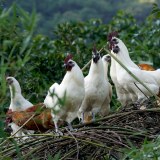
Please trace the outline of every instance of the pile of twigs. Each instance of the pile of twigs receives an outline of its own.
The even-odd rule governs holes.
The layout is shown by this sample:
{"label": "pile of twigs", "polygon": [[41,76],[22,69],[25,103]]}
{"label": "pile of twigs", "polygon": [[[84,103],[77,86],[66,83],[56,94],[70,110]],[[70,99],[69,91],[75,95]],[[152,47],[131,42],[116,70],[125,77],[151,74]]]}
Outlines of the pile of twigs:
{"label": "pile of twigs", "polygon": [[[16,143],[11,139],[6,140],[0,144],[1,151],[0,154],[1,159],[8,157],[16,158],[20,157],[23,159],[32,159],[33,157],[37,159],[48,159],[49,155],[53,157],[59,153],[61,159],[104,159],[109,156],[115,159],[120,159],[121,156],[123,156],[123,149],[127,148],[130,149],[132,145],[140,147],[144,140],[145,139],[151,140],[157,137],[160,131],[160,108],[158,108],[156,102],[151,102],[151,104],[149,100],[140,105],[141,108],[143,104],[144,110],[140,110],[137,104],[131,105],[126,108],[121,109],[121,110],[106,117],[99,119],[92,123],[88,124],[83,124],[75,125],[74,128],[77,128],[77,131],[71,132],[65,127],[61,130],[64,134],[63,136],[57,137],[53,131],[49,131],[45,133],[39,133],[31,135],[31,138],[26,141]],[[144,108],[147,107],[147,109]]]}

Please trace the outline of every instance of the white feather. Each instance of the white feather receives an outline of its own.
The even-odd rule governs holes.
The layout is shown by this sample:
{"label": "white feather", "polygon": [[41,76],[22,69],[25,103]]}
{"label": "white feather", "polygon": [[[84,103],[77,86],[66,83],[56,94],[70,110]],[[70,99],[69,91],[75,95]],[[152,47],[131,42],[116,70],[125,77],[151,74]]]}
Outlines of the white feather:
{"label": "white feather", "polygon": [[102,105],[104,105],[103,108],[107,107],[106,108],[106,111],[108,114],[109,110],[109,104],[108,100],[106,100],[109,96],[109,84],[104,77],[104,70],[102,61],[101,56],[97,63],[94,63],[92,58],[92,60],[89,72],[87,76],[85,78],[85,97],[79,110],[78,115],[82,120],[84,120],[82,116],[84,114],[95,114],[101,111]]}
{"label": "white feather", "polygon": [[109,114],[110,110],[110,104],[112,97],[112,86],[109,82],[108,76],[108,72],[109,62],[106,60],[107,56],[110,56],[108,55],[104,55],[102,58],[103,65],[104,71],[104,77],[106,81],[107,85],[107,90],[108,92],[105,100],[103,104],[102,103],[101,112],[100,110],[101,115],[105,116],[105,115]]}
{"label": "white feather", "polygon": [[[117,79],[118,83],[126,89],[128,93],[126,93],[126,94],[130,93],[134,95],[135,94],[138,98],[138,100],[142,98],[146,98],[146,96],[151,96],[150,92],[146,89],[133,78],[129,75],[127,71],[116,62],[116,71]],[[151,89],[154,93],[158,94],[159,90],[159,87],[157,83],[154,78],[147,73],[147,71],[141,70],[137,67],[136,68],[133,62],[132,64],[130,60],[130,64],[125,58],[126,49],[125,51],[124,47],[124,45],[123,47],[118,39],[118,43],[117,45],[120,49],[120,51],[119,52],[115,54],[111,51],[126,67],[136,76]],[[134,85],[136,84],[141,90],[141,91]],[[126,57],[130,57],[128,56],[126,56]]]}
{"label": "white feather", "polygon": [[[121,53],[121,58],[122,58],[126,65],[137,69],[140,70],[140,69],[131,59],[129,55],[129,54],[128,50],[123,41],[115,37],[112,38],[115,38],[117,40],[119,48],[121,48],[122,52]],[[160,87],[160,69],[158,69],[154,71],[146,71],[146,73],[150,74],[151,77],[153,77]]]}
{"label": "white feather", "polygon": [[[77,113],[79,108],[81,104],[85,94],[84,85],[84,78],[83,74],[81,70],[75,61],[70,60],[68,61],[72,61],[73,64],[74,62],[74,67],[70,70],[72,71],[67,71],[60,85],[56,83],[53,84],[50,88],[46,97],[44,101],[44,104],[48,107],[52,109],[52,113],[51,114],[56,128],[56,132],[58,132],[57,123],[60,119],[61,120],[68,122],[69,124],[77,117]],[[65,99],[66,100],[64,106],[62,106],[58,103],[58,99],[57,96],[62,99],[66,96]],[[52,93],[56,94],[56,96],[51,95]]]}
{"label": "white feather", "polygon": [[[7,77],[6,80],[12,82],[9,85],[11,97],[11,102],[9,108],[10,109],[13,111],[23,111],[32,106],[33,106],[33,104],[24,98],[21,93],[21,88],[19,82],[13,77]],[[20,127],[14,123],[12,122],[13,123],[9,124],[11,127],[13,131],[11,134],[14,134]],[[24,131],[28,133],[31,131],[28,130],[22,129],[14,135],[17,137],[19,137],[25,135],[23,132],[24,132]]]}
{"label": "white feather", "polygon": [[120,102],[122,105],[123,106],[132,102],[132,94],[128,93],[127,88],[126,90],[125,86],[123,86],[118,83],[117,76],[116,62],[111,56],[111,60],[110,75],[112,80],[115,86],[117,97]]}
{"label": "white feather", "polygon": [[53,104],[55,100],[56,101],[57,100],[55,96],[54,97],[54,93],[57,93],[57,89],[55,89],[59,87],[59,84],[57,83],[55,83],[49,88],[48,93],[44,101],[44,104],[46,104],[48,108],[53,108]]}

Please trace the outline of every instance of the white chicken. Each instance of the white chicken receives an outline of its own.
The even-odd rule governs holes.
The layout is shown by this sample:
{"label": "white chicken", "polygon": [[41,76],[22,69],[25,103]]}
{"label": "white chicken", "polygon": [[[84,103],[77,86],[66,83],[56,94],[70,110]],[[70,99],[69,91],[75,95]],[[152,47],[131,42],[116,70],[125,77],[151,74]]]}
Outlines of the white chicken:
{"label": "white chicken", "polygon": [[84,118],[86,114],[88,115],[92,115],[92,119],[94,122],[95,118],[95,114],[101,112],[101,109],[105,110],[104,113],[104,115],[108,114],[110,109],[110,104],[109,106],[110,100],[107,98],[110,98],[109,88],[109,84],[104,76],[104,70],[102,60],[99,52],[94,48],[92,54],[92,59],[90,69],[88,74],[85,78],[85,97],[80,108],[78,112],[78,116],[81,120],[82,118],[82,122],[85,123]]}
{"label": "white chicken", "polygon": [[109,82],[108,75],[108,71],[109,65],[111,62],[111,57],[108,53],[106,56],[105,54],[102,58],[103,65],[104,71],[104,76],[107,82]]}
{"label": "white chicken", "polygon": [[[117,80],[119,84],[125,88],[128,92],[129,93],[133,93],[138,96],[138,100],[143,99],[144,99],[147,97],[152,96],[150,92],[144,87],[140,84],[132,77],[128,74],[128,73],[124,68],[120,66],[120,64],[116,62],[116,70]],[[159,87],[157,83],[154,78],[147,73],[149,71],[140,70],[140,69],[133,66],[133,64],[131,65],[129,65],[124,58],[123,50],[120,45],[119,42],[117,42],[112,46],[112,50],[111,52],[115,54],[115,55],[130,71],[144,83],[146,84],[151,91],[157,94],[159,93]],[[134,85],[136,84],[138,87],[138,88]]]}
{"label": "white chicken", "polygon": [[109,65],[111,62],[111,58],[109,54],[106,55],[105,54],[102,58],[103,65],[104,71],[104,77],[106,80],[107,86],[109,86],[109,90],[107,91],[109,91],[108,98],[106,98],[106,104],[108,104],[107,108],[105,105],[102,106],[100,114],[104,116],[108,114],[110,110],[110,104],[112,97],[112,86],[109,82],[108,75],[108,71]]}
{"label": "white chicken", "polygon": [[[116,90],[116,92],[118,99],[123,107],[124,106],[125,106],[131,103],[136,101],[137,99],[137,95],[132,92],[128,92],[127,89],[126,87],[125,89],[125,86],[120,85],[117,80],[117,76],[116,65],[117,62],[111,57],[111,62],[110,75],[113,82],[115,86]],[[110,51],[112,48],[112,46],[116,45],[118,42],[116,38],[116,37],[118,34],[117,32],[113,32],[108,35],[109,47]],[[130,67],[130,65],[135,67],[139,69],[133,62],[131,64],[127,64],[130,62],[128,61],[123,57],[125,62],[126,62],[127,66],[129,65]],[[128,51],[126,47],[125,46],[124,49],[127,53]],[[128,58],[129,59],[130,59],[129,55]]]}
{"label": "white chicken", "polygon": [[[70,130],[73,130],[71,123],[77,116],[77,113],[84,97],[85,95],[84,82],[84,78],[83,74],[81,70],[75,61],[72,60],[72,56],[70,55],[68,55],[65,60],[65,62],[64,64],[67,71],[61,83],[60,84],[56,83],[55,83],[50,87],[47,95],[44,101],[44,105],[45,103],[46,107],[51,108],[51,113],[52,117],[55,127],[56,133],[57,133],[61,135],[62,133],[59,129],[57,124],[59,120],[66,121]],[[64,99],[64,104],[59,103],[59,99],[62,99],[62,102]]]}
{"label": "white chicken", "polygon": [[[121,56],[121,60],[122,58],[124,62],[125,60],[125,64],[128,66],[136,68],[140,70],[140,67],[135,64],[131,59],[129,55],[129,54],[128,50],[123,41],[116,37],[112,37],[111,42],[113,45],[118,44],[119,48],[121,48],[122,52]],[[146,72],[155,79],[159,86],[160,86],[160,69],[158,69],[154,71],[148,71]]]}
{"label": "white chicken", "polygon": [[131,59],[129,55],[128,49],[127,48],[123,42],[115,36],[118,36],[118,33],[117,32],[113,32],[109,34],[108,37],[109,45],[109,49],[112,50],[112,47],[117,44],[118,44],[121,49],[123,50],[123,54],[121,56],[125,62],[127,64],[132,67],[139,69],[140,69]]}
{"label": "white chicken", "polygon": [[131,103],[132,101],[132,96],[127,91],[124,87],[125,86],[120,85],[118,82],[117,77],[116,66],[116,62],[111,56],[111,60],[110,75],[112,80],[115,86],[117,97],[120,102],[122,106],[124,106]]}
{"label": "white chicken", "polygon": [[[7,77],[6,80],[8,82],[10,90],[11,98],[11,102],[9,108],[9,112],[19,111],[23,111],[32,106],[33,106],[33,104],[24,98],[21,93],[21,88],[19,82],[13,77]],[[11,128],[13,132],[11,133],[12,135],[15,134],[15,137],[18,137],[26,135],[24,133],[25,131],[27,134],[35,132],[34,131],[22,129],[21,130],[17,132],[17,131],[20,127],[16,124],[12,122],[13,123],[8,124]]]}

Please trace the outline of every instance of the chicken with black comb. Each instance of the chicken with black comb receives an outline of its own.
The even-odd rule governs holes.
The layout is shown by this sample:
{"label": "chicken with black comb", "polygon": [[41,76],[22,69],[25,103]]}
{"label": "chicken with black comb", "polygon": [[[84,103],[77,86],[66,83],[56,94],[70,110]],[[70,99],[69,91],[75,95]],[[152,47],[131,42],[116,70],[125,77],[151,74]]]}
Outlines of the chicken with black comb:
{"label": "chicken with black comb", "polygon": [[[119,60],[137,77],[154,93],[158,95],[159,91],[159,80],[160,80],[158,72],[160,73],[160,70],[154,71],[149,71],[141,70],[131,59],[128,53],[127,47],[124,44],[120,39],[116,38],[115,39],[119,42],[113,46],[111,51],[117,58]],[[153,95],[142,85],[130,75],[129,74],[118,62],[115,62],[116,74],[118,83],[126,90],[125,95],[128,96],[129,94],[134,96],[133,98],[132,96],[132,101],[138,100],[136,101],[138,101],[142,99],[147,99],[145,98],[149,97]],[[115,48],[118,48],[118,52],[117,49]],[[116,52],[114,52],[115,50],[116,49]]]}
{"label": "chicken with black comb", "polygon": [[96,113],[100,113],[102,108],[105,109],[104,115],[105,113],[105,115],[109,113],[110,109],[110,104],[109,106],[110,101],[108,101],[109,93],[109,85],[106,80],[104,76],[104,72],[103,63],[99,52],[97,51],[95,45],[93,48],[92,55],[92,59],[91,64],[88,75],[85,78],[85,97],[80,108],[78,112],[78,115],[79,119],[82,119],[82,122],[86,124],[85,117],[90,116],[92,115],[92,119],[94,122],[95,118]]}

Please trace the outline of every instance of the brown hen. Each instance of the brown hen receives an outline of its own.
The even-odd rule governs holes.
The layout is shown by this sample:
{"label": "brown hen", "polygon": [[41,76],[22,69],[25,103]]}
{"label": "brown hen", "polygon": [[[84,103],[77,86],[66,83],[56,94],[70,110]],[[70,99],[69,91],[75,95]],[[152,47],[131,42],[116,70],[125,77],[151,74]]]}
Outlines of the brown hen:
{"label": "brown hen", "polygon": [[155,71],[155,69],[153,68],[154,67],[148,64],[139,64],[137,65],[141,68],[140,69],[148,71]]}
{"label": "brown hen", "polygon": [[43,103],[39,103],[39,104],[33,106],[29,108],[24,111],[16,111],[8,110],[7,114],[7,121],[10,122],[8,123],[13,122],[19,126],[22,126],[30,117],[34,115],[34,117],[26,123],[23,127],[24,128],[28,130],[32,130],[41,131],[41,132],[50,129],[54,128],[54,124],[52,120],[51,113],[51,111],[48,107],[47,109]]}

